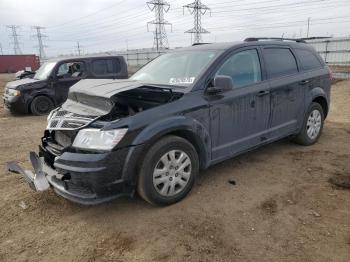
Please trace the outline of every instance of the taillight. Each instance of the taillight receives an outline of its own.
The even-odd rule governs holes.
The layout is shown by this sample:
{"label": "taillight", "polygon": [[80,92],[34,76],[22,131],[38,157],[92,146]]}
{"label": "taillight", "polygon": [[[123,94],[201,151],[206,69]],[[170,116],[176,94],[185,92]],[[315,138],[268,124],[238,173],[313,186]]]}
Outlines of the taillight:
{"label": "taillight", "polygon": [[330,80],[333,81],[334,80],[334,76],[332,71],[330,67],[328,67],[329,75]]}

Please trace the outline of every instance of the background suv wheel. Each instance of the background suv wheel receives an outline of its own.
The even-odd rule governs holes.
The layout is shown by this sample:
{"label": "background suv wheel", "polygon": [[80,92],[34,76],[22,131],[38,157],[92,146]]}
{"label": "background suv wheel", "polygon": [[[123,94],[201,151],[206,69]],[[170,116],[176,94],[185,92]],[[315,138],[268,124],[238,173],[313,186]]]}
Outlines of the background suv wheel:
{"label": "background suv wheel", "polygon": [[30,109],[32,114],[37,115],[44,115],[49,113],[54,107],[54,105],[51,99],[45,96],[38,96],[34,98],[30,105]]}
{"label": "background suv wheel", "polygon": [[141,197],[152,204],[161,205],[168,205],[177,202],[183,198],[188,194],[192,187],[199,168],[199,161],[197,153],[193,145],[183,138],[175,136],[166,136],[151,146],[147,152],[142,164],[139,176],[138,187],[138,192]]}

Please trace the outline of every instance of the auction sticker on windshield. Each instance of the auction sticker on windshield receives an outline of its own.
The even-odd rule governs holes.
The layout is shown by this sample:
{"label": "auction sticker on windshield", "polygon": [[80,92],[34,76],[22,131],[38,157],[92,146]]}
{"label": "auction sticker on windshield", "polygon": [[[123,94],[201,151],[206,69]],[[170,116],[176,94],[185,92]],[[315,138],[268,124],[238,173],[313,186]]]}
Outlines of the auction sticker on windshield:
{"label": "auction sticker on windshield", "polygon": [[195,78],[196,77],[182,77],[178,78],[170,78],[169,80],[169,84],[192,84],[194,82]]}

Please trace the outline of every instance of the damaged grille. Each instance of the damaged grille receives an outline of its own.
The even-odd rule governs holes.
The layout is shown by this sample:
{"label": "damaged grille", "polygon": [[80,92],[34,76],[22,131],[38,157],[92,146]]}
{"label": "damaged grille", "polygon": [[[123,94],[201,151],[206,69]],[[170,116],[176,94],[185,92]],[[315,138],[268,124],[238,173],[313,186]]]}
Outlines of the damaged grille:
{"label": "damaged grille", "polygon": [[89,124],[93,121],[97,119],[99,117],[93,116],[81,115],[63,110],[58,110],[54,112],[53,111],[51,118],[49,119],[47,129],[50,130],[75,130],[83,127]]}
{"label": "damaged grille", "polygon": [[61,155],[62,152],[64,148],[61,146],[55,143],[51,142],[47,142],[47,146],[45,147],[47,151],[49,151],[52,155],[57,156]]}
{"label": "damaged grille", "polygon": [[59,156],[64,152],[65,148],[70,147],[76,135],[77,131],[65,131],[67,130],[61,131],[57,130],[46,134],[48,135],[46,135],[43,139],[43,145],[46,150],[50,153],[55,156]]}

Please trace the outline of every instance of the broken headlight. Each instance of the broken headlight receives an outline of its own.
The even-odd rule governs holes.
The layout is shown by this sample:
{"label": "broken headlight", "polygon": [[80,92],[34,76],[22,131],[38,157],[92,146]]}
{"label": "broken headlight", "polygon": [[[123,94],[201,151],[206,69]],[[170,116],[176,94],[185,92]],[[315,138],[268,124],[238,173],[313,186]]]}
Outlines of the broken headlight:
{"label": "broken headlight", "polygon": [[73,143],[73,147],[83,149],[107,150],[111,149],[119,143],[126,133],[128,129],[124,127],[123,129],[119,129],[103,131],[99,129],[83,129],[79,131]]}

